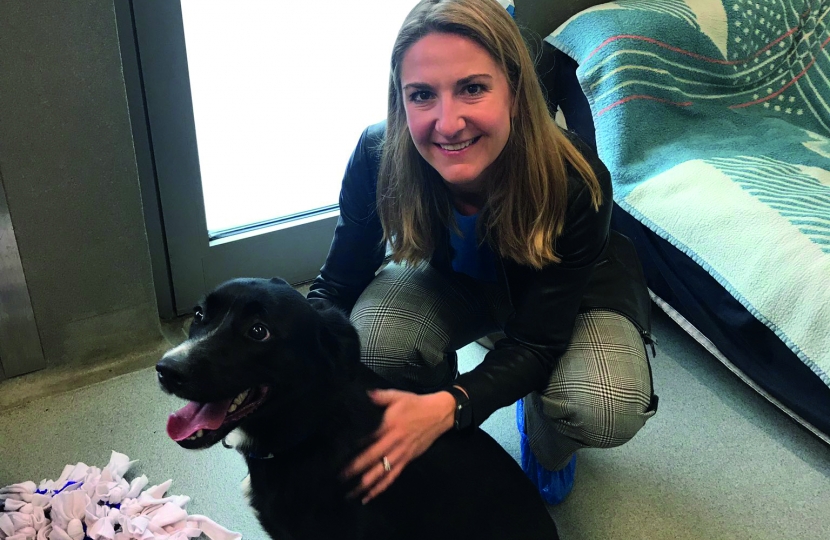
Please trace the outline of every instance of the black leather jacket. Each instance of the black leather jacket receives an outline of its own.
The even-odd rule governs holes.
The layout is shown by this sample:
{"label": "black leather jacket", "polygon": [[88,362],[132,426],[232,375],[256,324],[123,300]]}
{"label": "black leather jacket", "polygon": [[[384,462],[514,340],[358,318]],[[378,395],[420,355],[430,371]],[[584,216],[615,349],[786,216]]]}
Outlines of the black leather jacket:
{"label": "black leather jacket", "polygon": [[[497,409],[509,405],[532,391],[545,389],[556,361],[568,347],[577,314],[588,309],[603,308],[623,313],[639,328],[645,340],[650,342],[650,302],[639,261],[630,240],[609,230],[612,205],[612,190],[609,172],[591,149],[569,134],[595,171],[603,190],[603,203],[597,213],[591,206],[590,190],[573,170],[569,178],[568,201],[564,233],[557,239],[556,252],[563,261],[538,270],[498,257],[499,275],[507,287],[514,311],[503,329],[507,338],[499,341],[496,349],[487,353],[482,363],[455,381],[469,393],[474,424],[479,425]],[[381,244],[382,228],[376,212],[376,186],[385,121],[369,127],[364,131],[348,164],[340,194],[340,216],[327,260],[310,289],[308,299],[328,301],[349,312],[384,260],[385,250]],[[430,262],[439,272],[452,273],[452,256],[448,231],[439,242]]]}

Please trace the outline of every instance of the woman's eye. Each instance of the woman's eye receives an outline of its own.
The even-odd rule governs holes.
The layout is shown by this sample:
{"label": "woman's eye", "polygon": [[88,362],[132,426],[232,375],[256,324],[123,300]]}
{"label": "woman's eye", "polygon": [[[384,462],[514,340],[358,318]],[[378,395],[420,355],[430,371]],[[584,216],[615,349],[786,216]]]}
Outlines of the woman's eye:
{"label": "woman's eye", "polygon": [[197,324],[201,323],[204,319],[204,314],[201,308],[196,308],[194,312],[194,315],[193,322]]}
{"label": "woman's eye", "polygon": [[270,333],[267,327],[261,323],[257,323],[250,328],[248,332],[248,337],[256,341],[264,341],[270,338]]}
{"label": "woman's eye", "polygon": [[411,94],[409,100],[415,103],[420,103],[429,100],[431,96],[431,92],[422,90],[423,91],[417,91]]}
{"label": "woman's eye", "polygon": [[483,93],[485,89],[483,85],[479,84],[470,84],[465,87],[465,93],[468,95],[475,96]]}

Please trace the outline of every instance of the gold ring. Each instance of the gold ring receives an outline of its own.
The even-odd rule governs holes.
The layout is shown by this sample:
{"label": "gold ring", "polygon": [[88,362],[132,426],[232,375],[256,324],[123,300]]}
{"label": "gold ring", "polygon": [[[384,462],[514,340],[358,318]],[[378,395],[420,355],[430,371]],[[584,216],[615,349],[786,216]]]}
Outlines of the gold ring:
{"label": "gold ring", "polygon": [[383,456],[381,461],[383,466],[384,471],[387,473],[391,472],[391,465],[389,461],[387,456]]}

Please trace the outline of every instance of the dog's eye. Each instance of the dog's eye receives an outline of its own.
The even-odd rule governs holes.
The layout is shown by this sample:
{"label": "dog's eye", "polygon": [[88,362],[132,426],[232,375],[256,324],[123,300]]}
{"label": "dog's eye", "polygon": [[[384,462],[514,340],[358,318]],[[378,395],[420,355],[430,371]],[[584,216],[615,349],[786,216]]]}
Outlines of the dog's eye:
{"label": "dog's eye", "polygon": [[193,322],[197,324],[201,323],[204,319],[204,314],[201,308],[196,308],[194,312],[194,315]]}
{"label": "dog's eye", "polygon": [[270,333],[267,327],[261,323],[257,323],[250,328],[247,334],[249,338],[258,341],[264,341],[270,338]]}

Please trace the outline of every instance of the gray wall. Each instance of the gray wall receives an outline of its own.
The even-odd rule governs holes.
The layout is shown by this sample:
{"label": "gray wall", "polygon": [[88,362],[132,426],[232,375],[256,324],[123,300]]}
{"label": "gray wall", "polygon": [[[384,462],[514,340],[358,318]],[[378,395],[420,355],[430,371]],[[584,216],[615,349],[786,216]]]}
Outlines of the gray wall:
{"label": "gray wall", "polygon": [[162,340],[154,290],[112,0],[1,0],[0,5],[0,178],[3,182],[47,366],[99,362],[126,353],[157,347]]}

